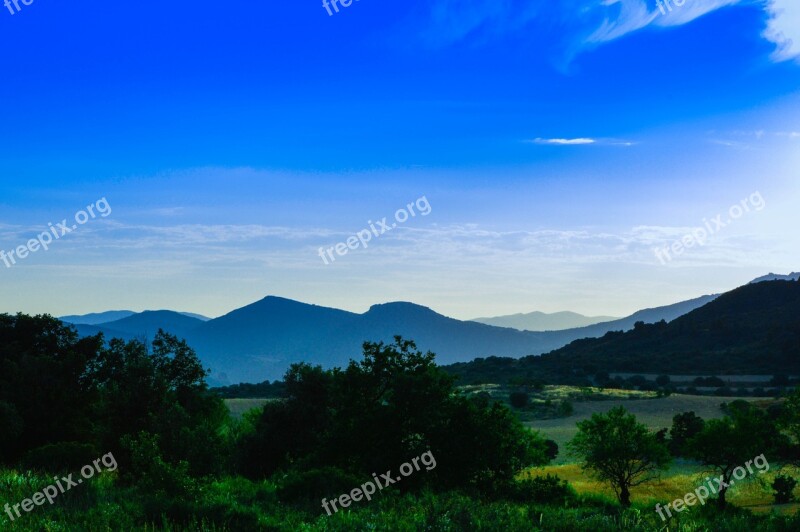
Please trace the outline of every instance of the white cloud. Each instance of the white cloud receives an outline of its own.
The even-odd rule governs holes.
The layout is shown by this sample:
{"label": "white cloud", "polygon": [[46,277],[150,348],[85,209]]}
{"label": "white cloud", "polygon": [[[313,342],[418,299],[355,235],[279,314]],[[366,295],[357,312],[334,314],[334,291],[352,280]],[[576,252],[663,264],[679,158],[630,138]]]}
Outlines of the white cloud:
{"label": "white cloud", "polygon": [[779,62],[793,59],[800,62],[800,2],[796,0],[770,0],[766,8],[770,18],[763,36],[770,41],[776,44],[777,48],[772,55],[773,60]]}
{"label": "white cloud", "polygon": [[586,39],[586,43],[602,43],[614,40],[651,25],[667,27],[684,25],[704,15],[730,5],[737,4],[740,0],[686,0],[685,4],[681,6],[676,5],[674,0],[668,0],[671,10],[662,0],[663,10],[657,6],[655,0],[601,0],[601,4],[605,9],[605,17],[600,27],[596,30]]}
{"label": "white cloud", "polygon": [[[641,0],[604,0],[600,3],[605,8],[606,14],[602,24],[585,40],[590,43],[607,42],[618,38],[649,25],[657,17],[657,12],[649,10],[647,3]],[[608,14],[611,10],[614,14]]]}
{"label": "white cloud", "polygon": [[631,146],[635,144],[634,142],[624,140],[603,138],[595,138],[581,137],[579,138],[538,138],[526,141],[525,142],[541,145],[559,145],[564,146],[587,145],[627,146]]}
{"label": "white cloud", "polygon": [[664,28],[681,26],[720,9],[737,5],[758,5],[763,7],[768,17],[767,26],[762,36],[777,46],[772,56],[773,61],[800,60],[800,0],[686,0],[683,5],[676,5],[676,0],[660,0],[664,12],[654,0],[560,0],[556,3],[529,3],[512,0],[436,0],[431,9],[432,27],[429,32],[438,43],[450,44],[470,37],[489,38],[503,33],[528,30],[537,22],[543,27],[557,26],[566,37],[562,43],[565,53],[570,57],[588,48],[593,48],[649,27],[660,27]]}
{"label": "white cloud", "polygon": [[597,142],[593,139],[589,138],[575,138],[571,139],[557,138],[547,139],[541,138],[537,138],[530,142],[537,144],[552,145],[579,145],[594,144]]}

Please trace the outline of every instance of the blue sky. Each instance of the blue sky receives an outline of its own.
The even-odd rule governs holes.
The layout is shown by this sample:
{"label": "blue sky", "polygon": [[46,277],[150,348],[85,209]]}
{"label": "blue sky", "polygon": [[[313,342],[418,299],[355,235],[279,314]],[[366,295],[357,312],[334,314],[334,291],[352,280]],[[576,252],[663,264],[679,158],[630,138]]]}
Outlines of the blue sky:
{"label": "blue sky", "polygon": [[[218,315],[271,294],[362,312],[379,301],[411,300],[459,318],[536,310],[618,314],[732,288],[768,271],[800,270],[796,207],[800,198],[800,4],[792,0],[688,0],[663,16],[653,0],[472,1],[452,0],[393,2],[360,0],[330,17],[319,0],[265,3],[182,1],[132,6],[90,1],[57,4],[36,0],[13,15],[0,5],[0,40],[3,44],[0,127],[0,249],[9,251],[103,197],[113,213],[93,220],[8,269],[0,261],[0,311],[66,314],[121,308],[169,308]],[[424,195],[433,209],[326,266],[317,254]],[[765,203],[665,265],[653,253],[758,191]]]}

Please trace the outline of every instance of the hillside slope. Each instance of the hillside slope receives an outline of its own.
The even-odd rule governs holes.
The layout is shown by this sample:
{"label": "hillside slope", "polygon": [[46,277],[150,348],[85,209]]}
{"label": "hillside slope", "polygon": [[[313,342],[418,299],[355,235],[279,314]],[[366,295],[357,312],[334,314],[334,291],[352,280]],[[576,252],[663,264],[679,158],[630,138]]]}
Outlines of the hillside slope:
{"label": "hillside slope", "polygon": [[682,374],[780,374],[800,372],[800,282],[772,281],[747,285],[722,295],[705,305],[669,323],[638,324],[629,332],[610,332],[600,338],[579,340],[539,357],[526,357],[520,360],[502,359],[479,360],[472,363],[452,365],[449,369],[469,382],[485,381],[504,382],[515,377],[566,381],[590,377],[599,372],[615,372]]}

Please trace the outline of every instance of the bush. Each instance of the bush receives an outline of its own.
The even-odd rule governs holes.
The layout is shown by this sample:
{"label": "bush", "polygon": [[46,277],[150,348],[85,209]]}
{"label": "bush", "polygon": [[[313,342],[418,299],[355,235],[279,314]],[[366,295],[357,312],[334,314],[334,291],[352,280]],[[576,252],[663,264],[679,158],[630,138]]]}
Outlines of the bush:
{"label": "bush", "polygon": [[75,471],[97,459],[99,454],[92,445],[74,442],[61,442],[43,446],[30,451],[23,457],[22,464],[27,469],[52,473]]}
{"label": "bush", "polygon": [[567,417],[571,416],[574,412],[574,408],[571,402],[567,400],[563,400],[559,403],[558,410],[558,415],[561,417]]}
{"label": "bush", "polygon": [[546,455],[551,461],[555,459],[558,455],[559,451],[559,447],[557,443],[553,440],[548,439],[544,441],[546,450],[545,451]]}
{"label": "bush", "polygon": [[124,480],[133,485],[142,492],[158,499],[173,497],[177,499],[190,500],[195,497],[197,490],[197,483],[191,477],[189,473],[189,464],[183,460],[173,464],[163,459],[159,449],[158,436],[142,431],[136,437],[130,436],[124,437],[121,443],[130,453],[131,462],[129,468],[123,475]]}
{"label": "bush", "polygon": [[527,406],[529,402],[529,395],[524,392],[514,392],[510,394],[510,402],[513,407],[518,409],[523,408]]}
{"label": "bush", "polygon": [[776,504],[785,504],[794,500],[793,491],[797,485],[797,481],[793,478],[787,475],[777,475],[771,486],[775,492],[774,496]]}
{"label": "bush", "polygon": [[0,426],[3,430],[0,430],[0,460],[6,460],[12,453],[10,452],[16,443],[23,431],[24,423],[15,406],[4,401],[0,401]]}
{"label": "bush", "polygon": [[642,375],[636,375],[632,376],[627,379],[627,383],[631,385],[636,387],[641,386],[647,384],[647,379]]}
{"label": "bush", "polygon": [[281,502],[292,504],[308,504],[313,503],[320,511],[322,510],[320,501],[324,498],[330,500],[349,493],[371,479],[356,476],[334,467],[319,468],[301,472],[292,471],[285,475],[278,485],[277,496]]}
{"label": "bush", "polygon": [[557,475],[551,475],[549,474],[544,477],[540,476],[526,479],[516,482],[511,499],[520,502],[531,502],[564,506],[567,502],[575,500],[576,494],[573,488],[565,480],[561,480]]}

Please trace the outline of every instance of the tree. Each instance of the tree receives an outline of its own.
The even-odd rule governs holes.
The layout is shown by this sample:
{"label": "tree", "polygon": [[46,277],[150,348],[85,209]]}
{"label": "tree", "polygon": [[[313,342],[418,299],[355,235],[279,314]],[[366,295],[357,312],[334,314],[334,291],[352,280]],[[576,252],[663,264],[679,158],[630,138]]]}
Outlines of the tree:
{"label": "tree", "polygon": [[730,415],[724,418],[707,421],[702,430],[688,441],[687,446],[690,456],[697,459],[719,477],[716,488],[718,494],[717,503],[720,510],[727,506],[726,494],[735,470],[757,457],[770,451],[778,442],[776,431],[765,414],[754,407],[737,405],[735,408],[729,409]]}
{"label": "tree", "polygon": [[659,386],[664,387],[668,386],[671,382],[671,378],[667,375],[659,375],[656,379],[655,381]]}
{"label": "tree", "polygon": [[527,406],[529,402],[529,395],[524,392],[512,392],[510,395],[510,404],[515,408],[519,409],[523,408]]}
{"label": "tree", "polygon": [[558,457],[559,451],[559,447],[557,443],[553,440],[548,439],[545,440],[546,454],[547,458],[551,461]]}
{"label": "tree", "polygon": [[228,412],[221,398],[209,391],[205,382],[206,373],[196,354],[183,340],[159,330],[150,347],[137,340],[126,342],[114,338],[89,368],[86,377],[95,398],[92,405],[98,447],[113,453],[120,460],[120,470],[135,473],[127,465],[132,463],[131,447],[122,446],[122,441],[138,438],[149,442],[156,441],[160,455],[166,463],[175,464],[186,461],[192,474],[203,475],[220,472],[224,468],[226,455],[222,429],[228,418]]}
{"label": "tree", "polygon": [[300,473],[328,467],[363,476],[394,467],[428,451],[440,459],[436,468],[423,475],[411,476],[398,486],[402,491],[424,487],[472,489],[484,494],[503,492],[514,483],[516,474],[523,468],[548,463],[548,447],[543,438],[524,427],[515,415],[503,404],[461,394],[454,388],[454,379],[436,365],[433,353],[420,353],[413,342],[396,337],[393,344],[365,342],[363,361],[353,361],[344,369],[324,370],[306,365],[293,366],[285,377],[288,399],[267,404],[252,433],[243,439],[240,448],[244,474],[260,479],[278,470]]}
{"label": "tree", "polygon": [[74,330],[53,317],[0,314],[0,433],[0,457],[6,464],[15,462],[32,449],[67,441],[84,441],[91,438],[94,420],[88,408],[94,397],[85,377],[87,368],[97,357],[102,345],[102,337],[79,338]]}
{"label": "tree", "polygon": [[779,426],[788,437],[788,444],[783,453],[787,459],[796,465],[800,465],[800,388],[796,388],[783,405],[778,421]]}
{"label": "tree", "polygon": [[670,436],[669,449],[674,456],[685,456],[689,453],[686,447],[686,443],[703,429],[705,423],[703,419],[696,415],[693,411],[676,414],[673,418],[673,424],[670,430]]}
{"label": "tree", "polygon": [[793,478],[787,475],[777,475],[771,486],[775,492],[774,496],[776,504],[786,504],[793,501],[794,499],[793,491],[797,485],[797,481]]}
{"label": "tree", "polygon": [[630,507],[630,489],[657,478],[662,470],[666,470],[671,462],[671,457],[665,445],[657,440],[655,435],[644,425],[639,422],[621,406],[611,410],[606,414],[595,413],[590,419],[578,422],[578,433],[567,445],[571,453],[582,460],[582,468],[600,481],[608,482],[615,492],[621,505],[625,507]]}

